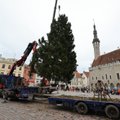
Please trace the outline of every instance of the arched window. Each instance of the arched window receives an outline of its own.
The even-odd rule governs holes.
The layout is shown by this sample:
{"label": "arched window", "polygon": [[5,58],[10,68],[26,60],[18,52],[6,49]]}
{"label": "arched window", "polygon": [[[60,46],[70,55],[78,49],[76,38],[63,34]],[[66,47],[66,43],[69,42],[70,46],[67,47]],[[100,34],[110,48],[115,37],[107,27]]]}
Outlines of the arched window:
{"label": "arched window", "polygon": [[5,64],[4,65],[3,63],[2,68],[5,68]]}

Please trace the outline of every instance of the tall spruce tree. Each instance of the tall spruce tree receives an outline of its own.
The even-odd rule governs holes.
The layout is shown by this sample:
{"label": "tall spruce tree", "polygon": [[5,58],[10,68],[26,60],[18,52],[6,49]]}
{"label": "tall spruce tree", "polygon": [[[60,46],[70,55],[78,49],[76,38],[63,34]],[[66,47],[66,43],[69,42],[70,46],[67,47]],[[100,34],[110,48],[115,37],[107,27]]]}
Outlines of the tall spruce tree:
{"label": "tall spruce tree", "polygon": [[68,17],[67,17],[64,15],[60,15],[58,18],[58,20],[54,20],[52,24],[51,25],[51,30],[49,34],[48,35],[48,41],[45,41],[43,37],[39,42],[40,47],[38,49],[36,53],[37,54],[33,56],[33,59],[31,63],[31,66],[35,66],[34,67],[39,75],[43,76],[50,80],[51,79],[57,81],[55,82],[62,81],[63,81],[67,83],[72,79],[73,75],[73,71],[77,70],[76,69],[76,54],[74,51],[74,46],[75,48],[74,41],[74,37],[72,33],[71,27],[71,23],[69,22],[68,21]]}

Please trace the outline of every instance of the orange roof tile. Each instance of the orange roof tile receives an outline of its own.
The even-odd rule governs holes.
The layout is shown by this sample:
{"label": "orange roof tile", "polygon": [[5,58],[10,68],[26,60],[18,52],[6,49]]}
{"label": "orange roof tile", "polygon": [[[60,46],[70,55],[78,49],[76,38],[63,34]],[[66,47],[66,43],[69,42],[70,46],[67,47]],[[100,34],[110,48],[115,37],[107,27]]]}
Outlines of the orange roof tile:
{"label": "orange roof tile", "polygon": [[89,76],[89,72],[85,72],[84,70],[84,73],[88,79]]}
{"label": "orange roof tile", "polygon": [[92,66],[93,67],[100,65],[102,65],[114,62],[119,60],[120,62],[120,49],[113,51],[106,54],[100,56],[95,60],[93,61]]}
{"label": "orange roof tile", "polygon": [[81,78],[81,76],[79,72],[75,71],[73,74],[77,77],[75,78]]}

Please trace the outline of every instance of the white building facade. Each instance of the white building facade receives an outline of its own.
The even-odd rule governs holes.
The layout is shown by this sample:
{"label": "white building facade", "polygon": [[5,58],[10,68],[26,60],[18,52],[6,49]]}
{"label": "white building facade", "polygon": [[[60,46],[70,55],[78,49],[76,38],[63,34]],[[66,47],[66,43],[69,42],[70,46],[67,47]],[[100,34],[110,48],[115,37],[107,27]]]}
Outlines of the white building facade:
{"label": "white building facade", "polygon": [[83,81],[83,85],[82,86],[86,88],[89,88],[89,72],[85,72],[85,71],[80,75],[82,76],[81,79]]}
{"label": "white building facade", "polygon": [[[97,38],[96,40],[95,36],[95,32],[97,35],[97,32],[94,26],[94,33],[93,31],[94,35],[93,43],[94,51],[94,59],[90,68],[89,67],[89,71],[90,87],[93,88],[94,88],[96,83],[97,83],[98,80],[102,80],[102,81],[106,87],[110,88],[111,89],[116,88],[120,88],[120,49],[118,49],[103,55],[99,55],[101,54],[97,51],[101,51],[98,49],[100,49],[99,47],[95,48],[94,44],[98,44],[101,42],[97,40],[99,39]],[[96,55],[97,53],[98,52],[98,55]]]}
{"label": "white building facade", "polygon": [[72,86],[80,88],[89,87],[89,72],[85,72],[81,73],[77,72],[74,72],[74,76],[72,80],[71,81],[71,86]]}

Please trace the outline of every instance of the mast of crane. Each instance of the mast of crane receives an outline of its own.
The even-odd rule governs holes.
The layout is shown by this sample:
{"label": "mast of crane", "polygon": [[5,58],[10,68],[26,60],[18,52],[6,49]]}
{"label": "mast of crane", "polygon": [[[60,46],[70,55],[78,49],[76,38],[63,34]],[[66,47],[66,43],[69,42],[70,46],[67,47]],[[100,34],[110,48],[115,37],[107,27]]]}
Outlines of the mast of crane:
{"label": "mast of crane", "polygon": [[53,22],[53,21],[55,18],[56,9],[57,3],[58,0],[56,0],[55,3],[53,15],[52,24]]}

